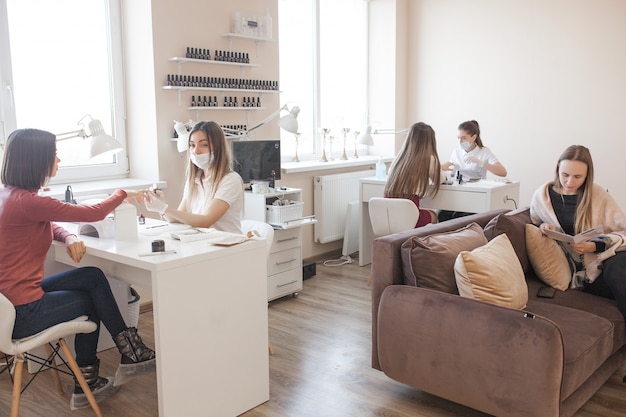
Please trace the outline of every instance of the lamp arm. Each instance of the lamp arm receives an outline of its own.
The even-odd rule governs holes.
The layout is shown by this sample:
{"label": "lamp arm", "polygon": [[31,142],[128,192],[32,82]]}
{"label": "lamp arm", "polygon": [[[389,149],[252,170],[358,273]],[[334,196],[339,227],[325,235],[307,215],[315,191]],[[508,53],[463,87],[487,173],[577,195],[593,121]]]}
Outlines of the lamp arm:
{"label": "lamp arm", "polygon": [[274,112],[260,122],[256,125],[246,131],[248,133],[249,133],[263,126],[280,114],[280,112],[284,110],[288,110],[288,108],[286,104],[285,104],[278,110]]}
{"label": "lamp arm", "polygon": [[378,129],[374,130],[373,134],[399,134],[408,132],[409,129],[408,128],[400,129],[393,129],[390,128],[386,129]]}
{"label": "lamp arm", "polygon": [[84,139],[90,135],[86,134],[85,130],[81,128],[81,129],[73,131],[56,134],[56,141],[61,141],[74,138],[76,137],[80,137]]}

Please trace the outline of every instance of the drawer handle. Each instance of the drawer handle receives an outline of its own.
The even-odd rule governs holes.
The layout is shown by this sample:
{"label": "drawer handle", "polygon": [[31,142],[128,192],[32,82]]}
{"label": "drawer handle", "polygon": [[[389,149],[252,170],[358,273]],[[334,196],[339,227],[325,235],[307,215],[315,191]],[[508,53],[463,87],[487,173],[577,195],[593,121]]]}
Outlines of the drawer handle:
{"label": "drawer handle", "polygon": [[283,284],[277,284],[276,287],[278,288],[290,285],[294,283],[298,282],[298,280],[294,280],[287,283]]}
{"label": "drawer handle", "polygon": [[284,261],[280,262],[276,262],[275,265],[281,265],[289,263],[297,260],[297,258],[291,258],[291,259]]}
{"label": "drawer handle", "polygon": [[276,243],[280,243],[284,242],[298,239],[298,238],[296,235],[295,237],[291,237],[282,239],[277,239]]}

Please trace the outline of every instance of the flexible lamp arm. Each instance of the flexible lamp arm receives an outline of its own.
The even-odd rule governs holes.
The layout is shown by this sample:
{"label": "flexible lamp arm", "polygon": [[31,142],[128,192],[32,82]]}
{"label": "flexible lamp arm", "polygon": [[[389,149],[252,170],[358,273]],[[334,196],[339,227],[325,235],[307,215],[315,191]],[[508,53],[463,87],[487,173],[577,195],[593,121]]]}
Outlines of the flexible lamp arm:
{"label": "flexible lamp arm", "polygon": [[[286,104],[285,104],[278,110],[274,112],[260,122],[256,125],[246,131],[245,132],[249,133],[265,125],[274,118],[279,115],[281,111],[285,110],[289,110]],[[239,131],[242,132],[244,131]]]}
{"label": "flexible lamp arm", "polygon": [[372,133],[375,134],[399,134],[408,132],[409,129],[407,128],[403,128],[405,129],[377,129]]}

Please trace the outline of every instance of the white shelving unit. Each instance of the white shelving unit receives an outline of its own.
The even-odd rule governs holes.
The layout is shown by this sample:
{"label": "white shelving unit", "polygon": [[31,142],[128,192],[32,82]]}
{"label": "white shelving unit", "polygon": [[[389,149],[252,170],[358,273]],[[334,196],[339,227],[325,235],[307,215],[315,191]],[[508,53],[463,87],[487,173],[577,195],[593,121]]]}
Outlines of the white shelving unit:
{"label": "white shelving unit", "polygon": [[[289,295],[295,296],[303,289],[302,278],[302,225],[315,223],[315,219],[307,217],[297,221],[278,224],[273,224],[275,231],[267,266],[268,274],[268,301]],[[244,218],[263,222],[267,222],[266,217],[267,210],[266,205],[270,205],[277,198],[302,202],[302,189],[288,188],[288,189],[262,194],[245,193]]]}

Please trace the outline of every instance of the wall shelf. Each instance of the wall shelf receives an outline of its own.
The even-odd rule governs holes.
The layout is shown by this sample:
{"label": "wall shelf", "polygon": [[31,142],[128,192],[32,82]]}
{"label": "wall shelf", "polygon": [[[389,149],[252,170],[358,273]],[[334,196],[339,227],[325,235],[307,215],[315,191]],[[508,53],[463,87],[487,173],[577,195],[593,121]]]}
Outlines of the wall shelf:
{"label": "wall shelf", "polygon": [[232,39],[241,39],[250,40],[255,42],[256,50],[256,56],[259,57],[259,43],[264,42],[270,42],[273,40],[269,39],[247,35],[232,33],[226,33],[221,36],[228,38],[229,48],[232,52]]}
{"label": "wall shelf", "polygon": [[220,61],[210,60],[198,59],[182,57],[173,57],[168,59],[169,61],[176,62],[180,64],[189,63],[196,63],[214,65],[221,65],[243,67],[258,67],[261,65],[255,64],[243,63]]}
{"label": "wall shelf", "polygon": [[248,111],[253,110],[265,110],[265,107],[245,107],[241,106],[237,107],[229,107],[219,106],[215,107],[195,106],[196,107],[191,106],[186,108],[188,109],[186,110],[201,111],[220,110],[231,111],[244,110]]}
{"label": "wall shelf", "polygon": [[227,88],[200,87],[179,86],[163,86],[162,88],[166,90],[177,90],[181,92],[189,90],[200,91],[230,92],[235,92],[256,93],[260,94],[269,93],[280,93],[280,90],[267,90],[249,89]]}

